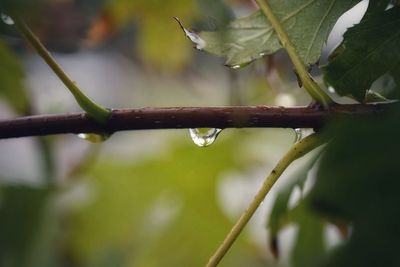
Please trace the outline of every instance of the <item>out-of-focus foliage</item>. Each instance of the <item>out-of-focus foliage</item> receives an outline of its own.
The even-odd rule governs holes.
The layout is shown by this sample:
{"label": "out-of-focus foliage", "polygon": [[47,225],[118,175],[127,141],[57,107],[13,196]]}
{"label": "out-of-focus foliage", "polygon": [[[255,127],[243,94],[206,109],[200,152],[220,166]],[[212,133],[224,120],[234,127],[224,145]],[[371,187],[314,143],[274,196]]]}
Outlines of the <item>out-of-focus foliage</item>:
{"label": "out-of-focus foliage", "polygon": [[42,5],[49,2],[51,0],[37,0],[33,1],[29,0],[1,0],[0,3],[0,10],[3,12],[10,12],[22,14],[25,16],[28,15],[30,16],[38,10],[39,10]]}
{"label": "out-of-focus foliage", "polygon": [[39,266],[40,260],[40,249],[45,238],[45,233],[47,225],[45,220],[46,216],[46,211],[50,194],[50,190],[47,189],[33,188],[25,186],[4,186],[0,188],[0,266]]}
{"label": "out-of-focus foliage", "polygon": [[188,47],[186,41],[182,36],[180,31],[172,17],[177,15],[186,21],[193,21],[197,13],[196,2],[184,0],[173,0],[169,1],[155,0],[151,1],[145,0],[116,0],[116,1],[107,1],[106,8],[110,13],[118,27],[124,27],[127,23],[136,22],[139,28],[139,32],[137,38],[137,52],[143,64],[148,66],[166,71],[174,71],[179,70],[189,63],[192,53],[191,47]]}
{"label": "out-of-focus foliage", "polygon": [[399,65],[400,59],[400,7],[396,6],[386,11],[368,16],[365,20],[350,29],[345,33],[343,44],[338,51],[331,56],[331,60],[325,68],[325,78],[328,84],[334,87],[339,94],[344,95],[351,95],[360,101],[364,101],[366,92],[374,81],[384,74],[388,72],[394,77],[400,77]]}
{"label": "out-of-focus foliage", "polygon": [[[356,4],[360,0],[347,1],[327,0],[309,1],[278,1],[269,1],[269,3],[282,23],[286,30],[301,59],[306,64],[312,64],[318,61],[322,51],[322,47],[335,23],[342,14]],[[215,32],[204,31],[199,33],[200,38],[204,39],[205,45],[201,48],[210,53],[226,58],[226,65],[231,66],[243,66],[254,60],[259,58],[267,54],[272,54],[282,47],[277,36],[268,20],[261,11],[258,11],[247,17],[237,19],[231,22],[227,27]]]}
{"label": "out-of-focus foliage", "polygon": [[398,190],[400,186],[398,153],[400,146],[398,139],[400,132],[400,128],[397,123],[400,115],[400,110],[398,105],[395,110],[374,118],[367,118],[355,121],[337,122],[327,131],[335,137],[328,146],[321,162],[315,186],[310,195],[311,202],[315,208],[332,219],[351,222],[352,229],[349,240],[326,258],[326,262],[320,266],[400,266],[400,260],[398,249],[398,237],[400,233],[400,215],[398,207],[400,200]]}
{"label": "out-of-focus foliage", "polygon": [[18,113],[23,114],[27,113],[29,108],[27,96],[24,85],[23,80],[24,76],[24,72],[20,62],[15,55],[4,43],[0,41],[0,57],[2,62],[0,65],[0,97],[5,99]]}
{"label": "out-of-focus foliage", "polygon": [[[98,162],[91,175],[92,179],[88,180],[92,187],[93,200],[78,210],[71,218],[69,243],[73,257],[79,262],[95,266],[99,266],[115,257],[122,259],[124,266],[202,266],[233,224],[223,215],[217,202],[216,187],[219,175],[228,169],[243,168],[243,159],[237,158],[240,154],[236,145],[240,137],[236,135],[205,149],[200,149],[187,142],[171,144],[170,149],[163,151],[157,156],[143,159],[133,164],[110,160]],[[251,266],[260,266],[261,262],[257,263],[257,251],[251,250],[245,239],[241,239],[236,246],[235,253],[223,261],[225,266],[241,266],[245,263],[253,262]]]}

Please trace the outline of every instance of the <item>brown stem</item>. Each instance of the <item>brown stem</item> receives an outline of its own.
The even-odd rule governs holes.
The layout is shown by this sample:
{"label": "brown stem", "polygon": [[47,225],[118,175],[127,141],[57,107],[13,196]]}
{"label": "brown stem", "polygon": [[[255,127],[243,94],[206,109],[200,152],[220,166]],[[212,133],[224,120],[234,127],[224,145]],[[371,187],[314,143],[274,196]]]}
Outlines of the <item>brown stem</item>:
{"label": "brown stem", "polygon": [[334,117],[342,117],[351,118],[380,113],[394,104],[352,104],[350,105],[334,105],[328,110],[323,110],[310,107],[292,107],[288,108],[282,107],[254,106],[232,107],[197,107],[147,108],[116,109],[112,111],[111,118],[104,124],[97,123],[84,113],[74,113],[54,115],[43,115],[22,117],[0,121],[0,139],[6,138],[74,133],[113,133],[118,131],[131,130],[196,128],[208,127],[223,128],[320,128],[328,120]]}

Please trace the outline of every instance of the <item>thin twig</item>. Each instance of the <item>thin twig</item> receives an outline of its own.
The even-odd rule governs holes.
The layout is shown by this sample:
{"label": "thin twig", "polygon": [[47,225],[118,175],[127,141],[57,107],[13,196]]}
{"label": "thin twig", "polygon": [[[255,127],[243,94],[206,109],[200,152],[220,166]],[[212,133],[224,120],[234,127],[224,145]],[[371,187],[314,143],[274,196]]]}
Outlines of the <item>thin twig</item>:
{"label": "thin twig", "polygon": [[218,264],[226,254],[255,212],[275,183],[287,167],[295,160],[301,157],[317,147],[323,144],[325,141],[321,134],[312,134],[293,145],[291,149],[286,154],[278,163],[267,178],[265,180],[262,186],[245,212],[241,216],[228,234],[225,239],[210,259],[206,267],[216,267]]}
{"label": "thin twig", "polygon": [[55,60],[49,52],[40,41],[38,37],[33,33],[23,19],[16,15],[10,14],[17,28],[27,41],[34,47],[37,52],[70,91],[82,109],[88,113],[92,118],[100,123],[106,122],[110,116],[110,111],[107,109],[97,104],[84,94],[74,81],[69,78],[62,68]]}
{"label": "thin twig", "polygon": [[110,119],[104,124],[97,123],[85,113],[76,113],[53,115],[45,115],[22,117],[0,121],[0,139],[18,137],[50,135],[71,133],[75,134],[82,133],[91,133],[108,134],[120,131],[130,130],[198,128],[204,127],[227,128],[321,128],[325,123],[333,118],[357,118],[381,113],[390,107],[393,104],[370,104],[334,105],[328,110],[322,110],[309,107],[293,107],[289,108],[279,107],[257,106],[223,107],[187,107],[165,108],[140,108],[112,110]]}

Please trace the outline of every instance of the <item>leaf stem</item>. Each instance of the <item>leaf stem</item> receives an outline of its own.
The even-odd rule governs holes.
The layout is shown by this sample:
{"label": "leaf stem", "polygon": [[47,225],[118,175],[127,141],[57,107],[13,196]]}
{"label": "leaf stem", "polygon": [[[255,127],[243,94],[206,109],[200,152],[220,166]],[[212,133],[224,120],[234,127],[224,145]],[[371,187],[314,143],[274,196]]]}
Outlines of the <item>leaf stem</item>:
{"label": "leaf stem", "polygon": [[303,156],[312,150],[325,143],[325,139],[320,133],[315,133],[306,137],[300,141],[294,144],[281,160],[277,164],[270,174],[265,180],[262,186],[247,209],[241,216],[228,234],[225,239],[210,259],[206,267],[216,267],[228,251],[253,215],[275,183],[287,167],[295,160]]}
{"label": "leaf stem", "polygon": [[312,78],[307,70],[305,65],[298,55],[294,46],[291,42],[290,39],[283,26],[273,12],[270,6],[266,0],[256,0],[257,3],[262,11],[268,19],[276,32],[280,41],[281,41],[282,45],[287,51],[290,58],[301,81],[307,91],[311,96],[314,99],[326,108],[335,103],[333,101]]}
{"label": "leaf stem", "polygon": [[28,42],[34,47],[37,52],[45,61],[48,65],[60,79],[69,90],[72,94],[77,102],[84,111],[92,118],[97,122],[101,123],[105,123],[109,119],[111,115],[111,111],[97,104],[87,97],[77,85],[74,81],[72,81],[59,65],[40,41],[38,37],[34,34],[25,22],[19,16],[12,14],[9,15],[13,20],[16,26],[21,33]]}

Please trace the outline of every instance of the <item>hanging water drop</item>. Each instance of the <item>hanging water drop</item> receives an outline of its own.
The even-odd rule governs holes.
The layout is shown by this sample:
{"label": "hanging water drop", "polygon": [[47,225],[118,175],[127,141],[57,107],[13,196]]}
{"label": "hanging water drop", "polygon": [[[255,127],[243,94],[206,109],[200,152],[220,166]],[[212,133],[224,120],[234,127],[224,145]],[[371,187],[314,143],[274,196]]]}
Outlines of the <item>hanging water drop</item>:
{"label": "hanging water drop", "polygon": [[294,143],[299,142],[303,137],[303,130],[301,128],[297,128],[295,129],[294,130],[295,134],[295,138]]}
{"label": "hanging water drop", "polygon": [[328,87],[328,91],[331,93],[336,93],[335,89],[332,87]]}
{"label": "hanging water drop", "polygon": [[79,133],[77,136],[82,139],[88,141],[92,143],[100,143],[106,141],[112,135],[108,134],[103,134],[85,133]]}
{"label": "hanging water drop", "polygon": [[233,69],[238,69],[242,66],[240,65],[234,65],[230,67]]}
{"label": "hanging water drop", "polygon": [[190,136],[193,141],[197,146],[201,147],[205,147],[211,145],[216,139],[218,135],[222,130],[223,129],[213,128],[192,128],[190,129],[189,130]]}
{"label": "hanging water drop", "polygon": [[13,25],[14,23],[14,22],[11,17],[3,13],[1,13],[1,19],[5,24],[9,25]]}

